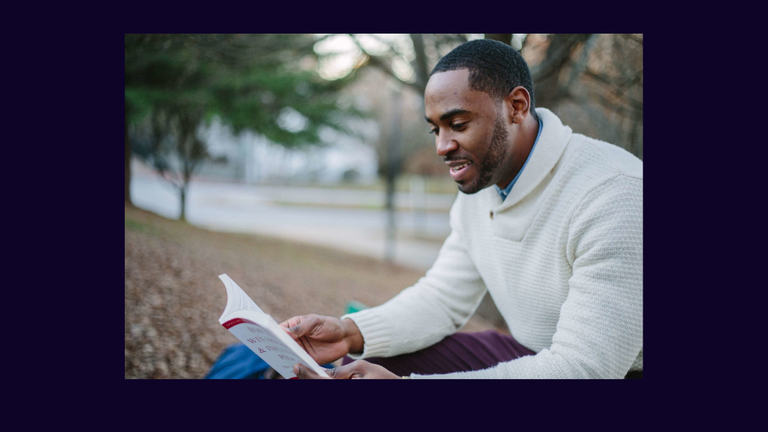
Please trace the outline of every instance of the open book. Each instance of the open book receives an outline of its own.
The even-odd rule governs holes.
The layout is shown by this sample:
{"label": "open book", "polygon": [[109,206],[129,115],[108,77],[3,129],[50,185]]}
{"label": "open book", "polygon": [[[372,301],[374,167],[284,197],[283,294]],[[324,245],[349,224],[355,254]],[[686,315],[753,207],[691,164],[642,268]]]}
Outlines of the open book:
{"label": "open book", "polygon": [[226,274],[218,276],[225,285],[228,297],[226,307],[222,315],[219,319],[220,323],[281,375],[286,379],[291,379],[296,377],[292,370],[294,364],[300,363],[310,368],[321,376],[328,376],[322,367],[317,364],[302,347],[289,336],[284,329],[270,316],[264,313],[248,295]]}

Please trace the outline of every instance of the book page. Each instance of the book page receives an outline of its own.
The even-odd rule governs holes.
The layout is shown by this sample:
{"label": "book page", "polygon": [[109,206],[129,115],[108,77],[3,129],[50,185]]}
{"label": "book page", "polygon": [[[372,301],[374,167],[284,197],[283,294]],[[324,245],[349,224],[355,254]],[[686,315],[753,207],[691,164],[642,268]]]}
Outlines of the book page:
{"label": "book page", "polygon": [[220,320],[226,315],[236,310],[252,310],[262,314],[265,314],[248,295],[226,274],[219,275],[219,277],[225,285],[227,292],[227,304]]}
{"label": "book page", "polygon": [[302,347],[286,334],[284,330],[267,315],[257,315],[247,312],[237,312],[227,318],[222,325],[287,380],[296,377],[292,369],[294,364],[301,363],[322,376],[328,376],[325,372],[306,352]]}

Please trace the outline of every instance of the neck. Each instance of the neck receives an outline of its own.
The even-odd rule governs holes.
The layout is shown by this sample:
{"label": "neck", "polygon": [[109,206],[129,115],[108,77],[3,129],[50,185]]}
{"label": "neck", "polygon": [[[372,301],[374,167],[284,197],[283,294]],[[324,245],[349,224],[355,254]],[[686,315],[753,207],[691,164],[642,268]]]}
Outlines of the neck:
{"label": "neck", "polygon": [[512,149],[510,165],[510,171],[508,171],[502,180],[495,184],[502,189],[506,188],[513,179],[519,174],[529,155],[537,137],[539,126],[539,122],[533,116],[528,114],[519,126],[519,130],[516,135],[516,143]]}

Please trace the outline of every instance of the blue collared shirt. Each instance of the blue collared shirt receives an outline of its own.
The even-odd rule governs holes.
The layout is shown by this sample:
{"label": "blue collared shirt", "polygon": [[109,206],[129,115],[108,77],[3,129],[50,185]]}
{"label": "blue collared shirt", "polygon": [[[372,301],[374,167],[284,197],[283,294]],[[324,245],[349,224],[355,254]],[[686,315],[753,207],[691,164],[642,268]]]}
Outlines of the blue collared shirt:
{"label": "blue collared shirt", "polygon": [[543,124],[540,116],[539,119],[539,127],[536,139],[523,166],[516,176],[504,190],[500,189],[497,185],[493,184],[503,201],[504,201],[511,191],[512,188],[520,176],[525,167],[530,159],[533,152],[540,136],[543,128]]}

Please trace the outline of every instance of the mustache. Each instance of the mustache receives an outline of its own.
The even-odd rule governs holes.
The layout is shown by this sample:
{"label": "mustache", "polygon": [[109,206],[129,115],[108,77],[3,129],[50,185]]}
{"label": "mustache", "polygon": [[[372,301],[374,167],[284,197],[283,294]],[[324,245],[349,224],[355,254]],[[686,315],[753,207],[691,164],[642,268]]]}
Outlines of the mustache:
{"label": "mustache", "polygon": [[454,161],[465,160],[472,161],[472,159],[468,157],[461,157],[454,155],[449,155],[451,156],[446,156],[443,158],[445,163],[446,162]]}

